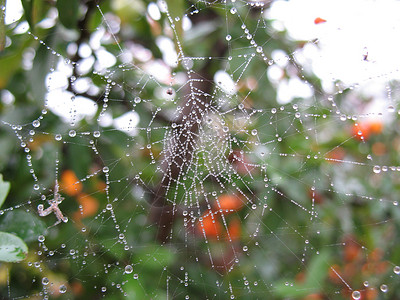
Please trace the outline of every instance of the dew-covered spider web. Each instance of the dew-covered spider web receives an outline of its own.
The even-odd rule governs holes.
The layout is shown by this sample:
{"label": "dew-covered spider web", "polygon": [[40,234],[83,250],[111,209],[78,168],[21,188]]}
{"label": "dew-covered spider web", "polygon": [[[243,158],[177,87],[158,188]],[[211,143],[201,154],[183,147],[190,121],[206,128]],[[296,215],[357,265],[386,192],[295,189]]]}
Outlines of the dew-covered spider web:
{"label": "dew-covered spider web", "polygon": [[[9,24],[8,44],[31,43],[21,54],[23,71],[12,82],[19,81],[19,88],[5,87],[2,92],[2,136],[12,136],[14,145],[2,144],[13,154],[1,164],[4,178],[11,182],[12,191],[0,210],[0,230],[18,234],[24,229],[29,252],[26,259],[18,263],[0,265],[0,292],[4,299],[99,299],[395,299],[400,297],[399,207],[398,200],[400,186],[399,89],[400,46],[396,40],[400,31],[399,4],[394,1],[355,1],[351,4],[341,1],[161,1],[156,2],[128,1],[82,1],[80,14],[86,30],[71,30],[58,23],[56,7],[49,9],[38,30],[32,32],[23,18]],[[22,92],[30,98],[21,100]]]}

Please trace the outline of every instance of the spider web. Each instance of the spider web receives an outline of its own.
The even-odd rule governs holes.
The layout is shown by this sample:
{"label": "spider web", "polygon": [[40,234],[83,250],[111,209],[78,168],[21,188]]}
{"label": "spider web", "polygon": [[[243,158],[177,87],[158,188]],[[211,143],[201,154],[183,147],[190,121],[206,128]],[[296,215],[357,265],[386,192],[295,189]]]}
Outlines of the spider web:
{"label": "spider web", "polygon": [[[15,135],[25,159],[23,172],[30,175],[31,192],[29,198],[6,202],[1,211],[3,222],[19,212],[35,216],[33,223],[47,224],[29,245],[30,253],[26,261],[6,268],[8,276],[4,298],[103,297],[145,299],[233,299],[237,298],[302,299],[375,299],[376,295],[398,296],[398,259],[396,255],[398,206],[397,197],[399,162],[395,152],[398,146],[397,121],[398,68],[393,57],[391,67],[382,67],[372,45],[349,47],[351,67],[365,69],[364,77],[340,77],[335,69],[318,69],[316,62],[332,59],[332,54],[317,51],[333,47],[329,38],[282,38],[279,21],[273,19],[278,3],[246,1],[186,3],[186,12],[176,16],[164,1],[148,6],[149,23],[157,23],[157,10],[164,22],[164,36],[155,40],[164,59],[155,59],[149,49],[136,43],[121,40],[122,25],[117,16],[97,6],[96,12],[102,20],[88,44],[71,43],[57,51],[45,40],[28,31],[22,35],[38,41],[36,56],[43,52],[50,57],[45,84],[46,93],[41,112],[27,120],[14,120],[12,114],[3,116],[4,128]],[[198,50],[203,38],[212,39],[215,23],[204,24],[197,20],[212,13],[224,20],[222,33],[214,48]],[[65,171],[73,168],[78,177],[67,185],[62,177]],[[340,36],[346,28],[332,26],[329,32]],[[29,294],[20,294],[22,284],[29,288]],[[344,68],[340,52],[336,64]],[[314,24],[314,14],[309,21],[314,27],[326,24]],[[22,272],[27,272],[24,279],[15,278]],[[205,51],[210,51],[210,56],[198,56]],[[186,30],[183,34],[178,27],[183,24]],[[378,244],[370,241],[372,234]],[[89,202],[95,206],[92,213]]]}

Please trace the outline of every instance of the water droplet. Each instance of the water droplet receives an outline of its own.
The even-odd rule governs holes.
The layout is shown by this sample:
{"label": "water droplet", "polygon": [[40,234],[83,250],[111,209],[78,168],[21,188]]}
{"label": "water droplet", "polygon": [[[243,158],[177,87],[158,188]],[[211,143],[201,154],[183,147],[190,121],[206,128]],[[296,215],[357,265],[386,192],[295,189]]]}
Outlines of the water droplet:
{"label": "water droplet", "polygon": [[56,142],[57,141],[61,141],[62,139],[62,135],[60,134],[56,134],[55,137]]}
{"label": "water droplet", "polygon": [[40,121],[38,120],[34,120],[32,123],[33,127],[37,127],[36,128],[40,126]]}
{"label": "water droplet", "polygon": [[94,137],[96,138],[100,137],[100,131],[94,131],[93,134]]}
{"label": "water droplet", "polygon": [[74,130],[70,130],[69,133],[70,138],[71,137],[75,137],[76,135],[76,131]]}
{"label": "water droplet", "polygon": [[64,285],[61,285],[59,288],[59,292],[62,294],[66,293],[67,289],[68,288]]}
{"label": "water droplet", "polygon": [[258,46],[256,49],[256,50],[258,53],[262,53],[263,49],[261,46]]}
{"label": "water droplet", "polygon": [[45,237],[43,235],[39,235],[38,237],[38,241],[40,242],[44,242],[45,241]]}
{"label": "water droplet", "polygon": [[380,290],[384,293],[388,292],[388,286],[386,284],[382,284],[380,287]]}
{"label": "water droplet", "polygon": [[373,167],[373,171],[374,173],[379,174],[381,171],[381,167],[376,165],[376,166]]}
{"label": "water droplet", "polygon": [[108,173],[109,172],[109,168],[107,167],[103,167],[103,171],[104,173]]}
{"label": "water droplet", "polygon": [[234,6],[233,8],[230,9],[230,13],[232,14],[236,14],[237,10]]}
{"label": "water droplet", "polygon": [[232,35],[227,35],[226,38],[227,41],[230,41],[232,37],[230,36]]}
{"label": "water droplet", "polygon": [[400,266],[396,266],[393,268],[393,272],[398,275],[400,274]]}
{"label": "water droplet", "polygon": [[296,118],[300,118],[301,115],[300,112],[296,112],[295,115]]}
{"label": "water droplet", "polygon": [[243,250],[244,252],[248,251],[248,247],[247,246],[243,246]]}
{"label": "water droplet", "polygon": [[131,274],[133,271],[133,269],[132,265],[127,265],[125,268],[125,273],[127,274]]}
{"label": "water droplet", "polygon": [[102,287],[101,290],[101,292],[104,292],[102,293],[106,292],[107,288],[106,287]]}
{"label": "water droplet", "polygon": [[342,114],[340,117],[341,122],[342,121],[346,121],[347,119],[346,115]]}
{"label": "water droplet", "polygon": [[356,290],[357,291],[353,291],[352,294],[352,299],[357,300],[361,299],[361,294],[360,292]]}
{"label": "water droplet", "polygon": [[139,97],[135,97],[134,100],[135,103],[137,104],[141,102],[141,98]]}
{"label": "water droplet", "polygon": [[252,135],[257,135],[257,133],[258,133],[256,129],[253,129],[251,132]]}
{"label": "water droplet", "polygon": [[193,60],[189,58],[184,58],[182,61],[182,65],[186,70],[190,70],[193,66]]}
{"label": "water droplet", "polygon": [[49,283],[49,279],[47,277],[43,277],[42,280],[42,284],[44,285],[48,285]]}
{"label": "water droplet", "polygon": [[40,188],[38,184],[34,184],[34,187],[33,185],[34,190],[39,190],[39,188]]}

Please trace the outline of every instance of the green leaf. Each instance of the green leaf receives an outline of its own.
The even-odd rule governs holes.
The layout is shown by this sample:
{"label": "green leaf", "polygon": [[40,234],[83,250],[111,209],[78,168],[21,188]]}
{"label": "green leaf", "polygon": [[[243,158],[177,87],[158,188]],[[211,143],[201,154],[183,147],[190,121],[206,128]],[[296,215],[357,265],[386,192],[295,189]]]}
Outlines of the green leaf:
{"label": "green leaf", "polygon": [[275,293],[281,297],[292,297],[301,298],[306,296],[312,293],[318,292],[322,290],[323,283],[328,273],[327,271],[329,267],[329,251],[323,251],[318,255],[314,256],[306,270],[306,279],[304,283],[294,283],[289,285],[286,283],[291,280],[280,280],[274,284],[276,286]]}
{"label": "green leaf", "polygon": [[32,31],[34,27],[32,26],[34,25],[33,22],[32,14],[33,8],[33,0],[22,0],[23,9],[24,9],[25,18],[27,21],[31,29]]}
{"label": "green leaf", "polygon": [[10,188],[10,183],[5,181],[3,181],[3,177],[1,173],[0,176],[0,207],[1,207],[5,200],[9,192]]}
{"label": "green leaf", "polygon": [[314,257],[311,261],[309,266],[307,270],[306,285],[313,286],[317,286],[321,285],[321,282],[323,282],[328,273],[328,271],[330,264],[328,263],[329,259],[329,252],[327,251],[323,251],[318,255],[314,256]]}
{"label": "green leaf", "polygon": [[2,8],[0,11],[0,51],[3,51],[5,47],[5,43],[6,39],[5,33],[6,29],[5,24],[5,17],[6,13],[5,6],[5,0],[0,0],[0,7],[5,9],[3,10]]}
{"label": "green leaf", "polygon": [[46,231],[46,227],[42,220],[35,216],[29,213],[24,211],[17,210],[8,212],[4,219],[0,225],[0,230],[15,234],[22,238],[26,242],[30,242],[36,240],[38,236],[42,234]]}
{"label": "green leaf", "polygon": [[[179,39],[177,40],[182,40],[183,34],[182,21],[185,10],[184,1],[182,0],[167,0],[168,8],[168,10],[172,18],[175,19],[177,16],[180,20],[176,22],[175,25],[177,37],[173,40]],[[177,52],[179,48],[177,47]],[[178,46],[177,44],[176,44],[175,42],[176,46]]]}
{"label": "green leaf", "polygon": [[60,21],[66,28],[73,29],[77,27],[78,16],[79,8],[79,4],[78,0],[57,0],[56,6],[58,10],[59,18]]}
{"label": "green leaf", "polygon": [[[36,54],[33,62],[33,66],[28,75],[29,82],[31,86],[31,90],[35,101],[36,102],[41,104],[44,98],[47,91],[45,84],[45,79],[53,63],[52,59],[54,58],[51,53],[47,48],[43,46],[39,46],[36,51]],[[55,31],[54,28],[50,30],[49,37],[43,41],[48,45],[52,45]]]}
{"label": "green leaf", "polygon": [[3,232],[0,232],[0,261],[9,262],[17,262],[22,260],[26,258],[28,252],[28,248],[24,242],[18,237],[12,234],[7,233]]}
{"label": "green leaf", "polygon": [[12,76],[20,67],[23,52],[25,49],[25,45],[20,48],[18,52],[15,52],[7,56],[5,56],[1,57],[0,62],[0,89],[1,89],[5,88],[8,82],[11,78]]}
{"label": "green leaf", "polygon": [[22,0],[23,9],[24,9],[25,18],[27,21],[30,27],[32,32],[35,32],[35,25],[45,18],[47,12],[53,5],[49,2],[51,1],[33,0]]}

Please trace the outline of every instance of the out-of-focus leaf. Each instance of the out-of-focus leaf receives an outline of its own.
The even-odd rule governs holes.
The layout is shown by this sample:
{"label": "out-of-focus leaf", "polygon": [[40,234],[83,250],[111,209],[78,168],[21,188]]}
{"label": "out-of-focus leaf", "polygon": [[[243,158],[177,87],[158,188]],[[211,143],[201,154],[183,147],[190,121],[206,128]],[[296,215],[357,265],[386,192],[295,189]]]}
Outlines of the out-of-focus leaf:
{"label": "out-of-focus leaf", "polygon": [[21,47],[19,51],[15,53],[15,52],[11,55],[4,57],[3,56],[0,60],[0,89],[4,89],[7,84],[9,80],[14,73],[20,66],[22,58],[23,50],[25,50],[25,46]]}
{"label": "out-of-focus leaf", "polygon": [[11,262],[17,262],[25,259],[28,252],[28,248],[24,242],[18,237],[10,233],[0,232],[0,261]]}
{"label": "out-of-focus leaf", "polygon": [[275,292],[278,296],[283,297],[292,297],[301,298],[314,293],[320,292],[322,288],[324,280],[328,273],[327,271],[329,267],[328,258],[329,260],[329,251],[323,251],[318,255],[314,256],[309,265],[306,272],[306,278],[304,283],[294,283],[289,285],[286,280],[282,280],[276,283],[275,287]]}
{"label": "out-of-focus leaf", "polygon": [[185,37],[185,41],[186,43],[190,43],[192,45],[196,43],[200,38],[203,38],[212,33],[217,31],[218,27],[219,25],[220,27],[220,22],[218,21],[211,21],[209,22],[205,22],[193,27],[190,31],[190,34],[186,34]]}
{"label": "out-of-focus leaf", "polygon": [[5,7],[5,0],[0,0],[0,51],[3,51],[5,47],[5,39],[6,41],[5,34],[5,16],[6,12]]}
{"label": "out-of-focus leaf", "polygon": [[174,252],[166,247],[159,247],[153,246],[146,247],[143,251],[138,253],[137,258],[138,261],[143,261],[146,268],[153,269],[158,269],[163,267],[161,266],[167,266],[173,263],[177,257]]}
{"label": "out-of-focus leaf", "polygon": [[321,285],[321,281],[322,283],[324,279],[327,276],[329,267],[330,264],[328,263],[329,259],[329,252],[327,251],[323,251],[318,255],[314,256],[314,257],[311,261],[309,266],[307,269],[306,285],[315,286]]}
{"label": "out-of-focus leaf", "polygon": [[10,187],[10,183],[3,180],[2,174],[0,174],[0,208],[4,202],[5,199],[8,194]]}
{"label": "out-of-focus leaf", "polygon": [[18,210],[16,211],[9,211],[2,221],[0,225],[0,230],[15,234],[22,238],[25,242],[29,242],[37,239],[37,236],[42,234],[46,231],[46,227],[42,220],[27,212]]}
{"label": "out-of-focus leaf", "polygon": [[[47,90],[45,86],[45,79],[48,73],[52,63],[51,58],[53,58],[51,52],[46,47],[40,46],[36,49],[36,54],[34,60],[32,69],[29,73],[29,83],[30,81],[33,96],[36,103],[42,103]],[[51,45],[52,43],[53,32],[51,32],[48,39],[44,40],[47,45]]]}
{"label": "out-of-focus leaf", "polygon": [[[177,39],[173,39],[176,40],[182,40],[183,32],[182,23],[182,19],[184,14],[185,4],[183,0],[167,0],[168,8],[170,14],[173,19],[178,21],[175,22],[176,34],[178,35]],[[176,47],[177,51],[180,49]],[[180,18],[178,19],[175,18]]]}
{"label": "out-of-focus leaf", "polygon": [[45,16],[48,10],[52,5],[48,2],[46,1],[36,0],[22,0],[23,9],[24,9],[25,18],[27,21],[33,33],[35,30],[34,26],[42,20]]}
{"label": "out-of-focus leaf", "polygon": [[59,0],[56,2],[56,6],[58,10],[59,18],[60,22],[67,28],[71,29],[76,28],[78,17],[79,8],[79,4],[78,0]]}
{"label": "out-of-focus leaf", "polygon": [[31,29],[33,29],[32,11],[33,5],[33,1],[35,0],[22,0],[23,10],[24,8],[25,17]]}

